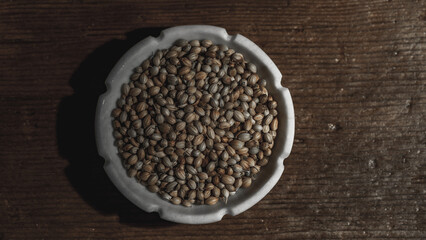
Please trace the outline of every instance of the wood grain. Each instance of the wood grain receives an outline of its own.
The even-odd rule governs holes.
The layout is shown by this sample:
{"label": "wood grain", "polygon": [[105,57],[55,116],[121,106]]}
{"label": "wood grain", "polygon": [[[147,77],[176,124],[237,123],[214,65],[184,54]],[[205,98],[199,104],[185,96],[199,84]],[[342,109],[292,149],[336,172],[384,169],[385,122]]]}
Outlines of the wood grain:
{"label": "wood grain", "polygon": [[[286,239],[366,238],[371,239],[426,239],[426,232],[426,2],[411,0],[378,0],[340,1],[336,0],[298,1],[149,1],[103,1],[11,1],[0,1],[0,111],[2,115],[0,134],[0,239]],[[272,58],[283,74],[283,84],[290,89],[294,102],[296,118],[296,135],[292,154],[285,162],[285,174],[271,192],[254,207],[235,217],[225,216],[221,222],[197,226],[176,224],[161,220],[158,215],[145,213],[134,206],[117,191],[102,170],[102,159],[97,155],[93,133],[94,112],[98,96],[105,90],[103,82],[111,68],[122,54],[134,44],[149,35],[158,35],[163,28],[185,24],[210,24],[226,28],[230,34],[240,33],[254,41]]]}

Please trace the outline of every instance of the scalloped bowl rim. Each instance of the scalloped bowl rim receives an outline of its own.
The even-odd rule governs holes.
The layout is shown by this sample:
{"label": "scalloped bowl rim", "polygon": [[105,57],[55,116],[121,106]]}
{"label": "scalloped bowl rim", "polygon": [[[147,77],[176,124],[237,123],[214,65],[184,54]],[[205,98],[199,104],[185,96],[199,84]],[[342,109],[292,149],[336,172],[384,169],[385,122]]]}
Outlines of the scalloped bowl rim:
{"label": "scalloped bowl rim", "polygon": [[[107,91],[99,97],[96,113],[95,126],[96,141],[99,155],[105,159],[104,169],[111,180],[121,193],[137,206],[147,212],[158,212],[161,218],[173,222],[191,224],[205,224],[220,221],[225,214],[236,215],[245,211],[261,200],[278,182],[284,170],[283,160],[289,156],[293,143],[295,125],[293,103],[288,89],[281,85],[282,76],[278,68],[262,49],[250,40],[241,35],[228,35],[225,29],[218,27],[206,25],[187,25],[169,28],[162,31],[159,37],[155,38],[151,36],[144,39],[127,51],[110,72],[105,82]],[[274,147],[270,161],[266,167],[270,166],[268,174],[263,177],[262,184],[251,191],[246,189],[240,189],[235,195],[230,197],[228,204],[219,203],[214,206],[201,205],[188,208],[178,205],[173,205],[163,200],[156,194],[150,192],[133,178],[129,178],[126,174],[119,159],[116,148],[113,144],[112,127],[110,114],[120,94],[120,86],[129,79],[131,72],[134,68],[158,49],[168,48],[178,38],[193,39],[209,38],[218,43],[224,43],[242,53],[245,57],[258,66],[259,74],[263,73],[269,76],[267,88],[273,91],[273,95],[279,106],[280,125],[276,135],[282,143],[277,151],[277,143]],[[254,186],[259,179],[253,182]],[[242,196],[238,198],[233,198],[238,195]],[[263,168],[259,174],[262,174]]]}

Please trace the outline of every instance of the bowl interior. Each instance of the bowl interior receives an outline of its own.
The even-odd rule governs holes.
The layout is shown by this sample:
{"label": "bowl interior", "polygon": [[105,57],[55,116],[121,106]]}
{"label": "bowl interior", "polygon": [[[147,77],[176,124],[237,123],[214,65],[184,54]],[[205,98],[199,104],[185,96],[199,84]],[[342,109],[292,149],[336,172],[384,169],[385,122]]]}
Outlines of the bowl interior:
{"label": "bowl interior", "polygon": [[[105,170],[118,189],[137,206],[148,212],[157,211],[161,217],[167,220],[183,223],[206,223],[218,221],[226,214],[236,215],[251,207],[267,194],[276,183],[284,170],[283,161],[290,153],[294,132],[294,118],[293,107],[288,89],[281,87],[281,75],[278,69],[265,53],[248,39],[240,35],[231,36],[226,33],[225,29],[211,26],[199,26],[184,26],[167,29],[157,38],[150,37],[137,44],[123,56],[111,72],[106,81],[107,92],[100,97],[97,110],[96,131],[98,149],[101,156],[105,158]],[[115,108],[117,100],[120,96],[120,89],[122,84],[129,81],[130,76],[134,69],[158,49],[168,48],[179,38],[190,40],[195,39],[210,39],[216,44],[225,44],[243,54],[248,61],[254,63],[258,68],[259,76],[267,80],[267,89],[278,103],[279,126],[273,150],[267,166],[263,167],[250,188],[238,190],[235,195],[230,197],[227,204],[221,201],[214,206],[196,205],[190,208],[178,205],[174,205],[162,199],[156,194],[150,192],[133,178],[128,177],[123,167],[114,142],[110,113]]]}

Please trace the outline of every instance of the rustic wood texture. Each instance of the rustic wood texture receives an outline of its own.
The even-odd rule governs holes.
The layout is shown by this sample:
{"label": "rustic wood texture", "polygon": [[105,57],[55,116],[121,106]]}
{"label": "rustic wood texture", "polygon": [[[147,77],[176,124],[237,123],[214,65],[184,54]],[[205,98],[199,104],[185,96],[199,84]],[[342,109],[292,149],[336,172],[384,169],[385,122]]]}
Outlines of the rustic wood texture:
{"label": "rustic wood texture", "polygon": [[[0,111],[2,115],[0,134],[0,239],[267,239],[383,238],[426,239],[426,1],[380,0],[346,1],[333,0],[301,1],[181,1],[127,1],[123,2],[71,1],[0,1]],[[283,74],[283,84],[290,89],[294,103],[296,118],[296,134],[292,155],[285,161],[286,168],[283,177],[268,195],[251,209],[235,217],[226,216],[218,223],[197,226],[171,223],[161,220],[158,215],[145,213],[134,206],[117,191],[103,171],[101,158],[97,155],[93,133],[94,112],[97,98],[105,89],[103,82],[111,68],[122,54],[134,44],[149,35],[157,36],[163,28],[186,24],[210,24],[226,28],[230,34],[240,33],[254,41],[272,58]]]}

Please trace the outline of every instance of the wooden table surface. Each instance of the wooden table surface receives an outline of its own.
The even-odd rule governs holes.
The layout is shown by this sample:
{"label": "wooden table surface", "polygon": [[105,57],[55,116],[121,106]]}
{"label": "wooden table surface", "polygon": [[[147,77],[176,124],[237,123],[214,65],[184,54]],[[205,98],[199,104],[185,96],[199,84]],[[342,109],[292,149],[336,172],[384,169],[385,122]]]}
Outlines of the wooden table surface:
{"label": "wooden table surface", "polygon": [[[426,2],[411,0],[376,0],[354,1],[325,0],[307,1],[198,1],[124,1],[120,3],[89,1],[0,1],[0,111],[2,116],[0,131],[0,239],[275,239],[377,238],[426,239]],[[116,190],[102,169],[103,160],[97,154],[93,131],[94,114],[98,96],[106,89],[103,83],[109,71],[123,53],[138,41],[150,35],[157,36],[164,28],[186,24],[209,24],[226,28],[230,34],[240,33],[258,44],[275,62],[283,74],[283,84],[290,89],[294,103],[296,119],[296,134],[292,153],[285,163],[285,173],[270,193],[254,207],[235,217],[227,216],[220,222],[206,225],[182,225],[161,220],[156,213],[145,213],[133,205]]]}

